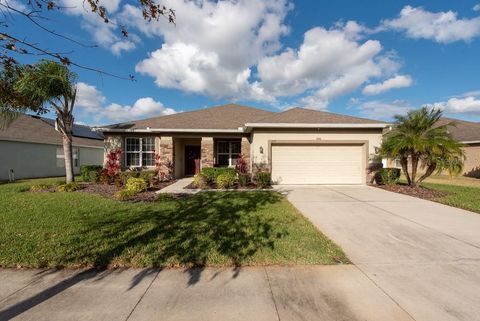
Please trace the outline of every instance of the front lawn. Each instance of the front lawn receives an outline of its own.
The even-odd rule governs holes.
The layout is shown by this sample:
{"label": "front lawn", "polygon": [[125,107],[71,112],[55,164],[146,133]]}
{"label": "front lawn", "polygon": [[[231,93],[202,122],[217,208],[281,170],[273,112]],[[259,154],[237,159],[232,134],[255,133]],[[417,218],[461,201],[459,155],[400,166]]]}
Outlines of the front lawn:
{"label": "front lawn", "polygon": [[0,267],[43,267],[118,266],[145,267],[269,265],[274,264],[331,264],[348,262],[341,249],[324,236],[280,195],[274,192],[207,192],[177,199],[165,198],[149,203],[126,203],[83,192],[49,192],[33,193],[28,191],[30,186],[40,180],[33,180],[12,184],[0,184]]}
{"label": "front lawn", "polygon": [[479,213],[480,213],[480,187],[470,186],[465,186],[446,184],[428,183],[424,183],[421,185],[427,188],[444,192],[448,192],[448,195],[435,199],[435,201],[448,205],[461,208]]}

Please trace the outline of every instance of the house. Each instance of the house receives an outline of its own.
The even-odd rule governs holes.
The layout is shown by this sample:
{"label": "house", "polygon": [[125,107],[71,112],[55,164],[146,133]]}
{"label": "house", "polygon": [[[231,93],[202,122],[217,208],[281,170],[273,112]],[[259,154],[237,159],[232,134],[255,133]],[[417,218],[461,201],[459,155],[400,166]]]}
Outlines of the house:
{"label": "house", "polygon": [[[463,174],[465,176],[480,178],[480,123],[472,122],[450,118],[441,118],[438,123],[440,125],[444,125],[453,122],[457,125],[455,126],[448,126],[448,130],[452,137],[465,145],[464,149],[466,160],[465,158]],[[389,160],[387,163],[388,167],[392,167],[401,168],[399,160]]]}
{"label": "house", "polygon": [[249,165],[250,171],[267,170],[272,171],[272,180],[279,184],[365,184],[367,180],[367,166],[376,148],[380,146],[383,132],[387,124],[379,121],[307,109],[295,108],[281,112],[273,112],[235,104],[226,105],[107,126],[95,129],[102,132],[105,138],[106,152],[119,148],[123,151],[122,169],[149,168],[155,165],[155,153],[159,154],[163,165],[162,173],[172,175],[176,178],[192,175],[199,172],[202,167],[223,166],[234,166],[238,155],[242,154]]}
{"label": "house", "polygon": [[[65,176],[65,168],[61,133],[55,129],[55,120],[31,115],[21,114],[6,130],[0,130],[0,181],[6,181],[12,178],[18,179],[44,177]],[[103,135],[92,131],[89,127],[75,124],[73,130],[73,157],[74,173],[78,174],[81,165],[102,165],[104,156]]]}

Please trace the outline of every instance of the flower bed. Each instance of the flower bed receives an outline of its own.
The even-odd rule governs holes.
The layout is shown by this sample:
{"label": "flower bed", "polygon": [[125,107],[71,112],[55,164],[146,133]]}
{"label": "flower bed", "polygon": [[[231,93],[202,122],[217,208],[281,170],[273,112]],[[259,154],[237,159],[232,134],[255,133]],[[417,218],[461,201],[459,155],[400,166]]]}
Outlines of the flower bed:
{"label": "flower bed", "polygon": [[388,191],[404,194],[411,196],[428,200],[434,200],[449,195],[450,193],[442,191],[436,190],[431,189],[419,186],[415,187],[411,187],[407,185],[397,184],[393,185],[373,185],[376,187],[381,188]]}

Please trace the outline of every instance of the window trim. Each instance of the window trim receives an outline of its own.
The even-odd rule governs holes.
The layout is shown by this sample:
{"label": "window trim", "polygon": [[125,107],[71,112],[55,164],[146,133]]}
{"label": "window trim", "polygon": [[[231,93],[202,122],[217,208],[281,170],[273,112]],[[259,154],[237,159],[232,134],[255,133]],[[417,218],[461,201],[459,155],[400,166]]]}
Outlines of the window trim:
{"label": "window trim", "polygon": [[[125,167],[132,168],[151,168],[155,167],[155,164],[151,165],[142,165],[143,163],[143,155],[144,153],[155,154],[155,149],[151,151],[143,151],[143,139],[147,139],[148,138],[153,139],[154,148],[155,146],[155,137],[143,137],[127,136],[129,137],[125,137],[124,144],[125,142],[125,148],[124,157]],[[130,139],[137,139],[139,140],[139,144],[140,150],[138,151],[128,151],[127,148],[127,140]],[[139,154],[139,165],[131,165],[127,163],[127,154]],[[153,156],[153,160],[155,159]]]}
{"label": "window trim", "polygon": [[[225,166],[219,164],[219,155],[228,155],[228,163],[227,167],[234,167],[232,155],[237,155],[237,156],[241,154],[241,141],[233,140],[218,140],[216,143],[216,161],[217,165],[221,166]],[[219,144],[222,143],[228,143],[228,152],[219,152]],[[232,143],[236,143],[240,144],[240,152],[236,153],[232,153]]]}

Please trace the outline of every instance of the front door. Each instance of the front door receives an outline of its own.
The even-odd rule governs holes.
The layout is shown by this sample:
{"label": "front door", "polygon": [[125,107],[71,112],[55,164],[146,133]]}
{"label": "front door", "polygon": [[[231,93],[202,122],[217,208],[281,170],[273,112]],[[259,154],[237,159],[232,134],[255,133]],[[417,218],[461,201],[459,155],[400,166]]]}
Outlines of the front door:
{"label": "front door", "polygon": [[201,152],[200,146],[185,146],[185,176],[194,175],[200,172],[200,156]]}

